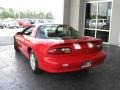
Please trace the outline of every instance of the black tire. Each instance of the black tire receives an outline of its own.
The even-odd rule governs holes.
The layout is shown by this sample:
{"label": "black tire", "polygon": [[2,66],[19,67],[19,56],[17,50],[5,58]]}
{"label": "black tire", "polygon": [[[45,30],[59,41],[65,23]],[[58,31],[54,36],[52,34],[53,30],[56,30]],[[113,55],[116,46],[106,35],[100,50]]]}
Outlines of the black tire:
{"label": "black tire", "polygon": [[[34,72],[32,73],[39,74],[40,72],[40,70],[38,66],[38,62],[32,50],[31,49],[29,59],[31,70]],[[32,65],[33,63],[33,67]],[[35,65],[35,66],[34,67],[34,65]]]}
{"label": "black tire", "polygon": [[15,38],[14,39],[14,49],[17,53],[19,51],[18,46],[18,45]]}
{"label": "black tire", "polygon": [[1,29],[3,29],[2,25],[0,28]]}

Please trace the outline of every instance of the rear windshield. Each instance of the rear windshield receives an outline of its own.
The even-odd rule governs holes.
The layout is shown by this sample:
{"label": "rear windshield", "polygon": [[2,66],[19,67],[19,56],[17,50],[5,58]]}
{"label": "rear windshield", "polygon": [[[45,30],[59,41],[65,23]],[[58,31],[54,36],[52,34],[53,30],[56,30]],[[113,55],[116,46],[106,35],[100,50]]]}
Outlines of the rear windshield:
{"label": "rear windshield", "polygon": [[50,39],[48,38],[52,39],[50,38],[59,39],[77,39],[81,38],[80,32],[67,25],[58,25],[48,26],[42,25],[44,26],[40,26],[38,29],[36,36],[38,38],[47,38]]}

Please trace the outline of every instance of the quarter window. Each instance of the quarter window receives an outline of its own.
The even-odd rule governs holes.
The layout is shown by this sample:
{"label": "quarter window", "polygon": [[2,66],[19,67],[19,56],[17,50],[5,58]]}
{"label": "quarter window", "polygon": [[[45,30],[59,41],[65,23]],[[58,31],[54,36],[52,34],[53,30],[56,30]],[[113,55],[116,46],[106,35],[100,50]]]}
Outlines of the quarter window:
{"label": "quarter window", "polygon": [[32,26],[27,28],[26,28],[24,32],[23,31],[23,35],[27,35],[30,36],[33,30],[34,26]]}

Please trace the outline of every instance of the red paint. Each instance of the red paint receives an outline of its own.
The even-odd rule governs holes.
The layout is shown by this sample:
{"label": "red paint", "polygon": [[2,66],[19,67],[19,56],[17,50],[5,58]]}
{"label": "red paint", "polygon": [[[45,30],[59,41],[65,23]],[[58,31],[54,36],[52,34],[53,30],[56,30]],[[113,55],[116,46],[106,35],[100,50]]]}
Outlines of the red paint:
{"label": "red paint", "polygon": [[[102,63],[103,63],[104,59],[105,59],[106,55],[102,49],[97,49],[96,45],[100,45],[102,44],[102,40],[96,38],[88,37],[84,37],[81,39],[63,40],[64,41],[59,40],[43,39],[34,38],[37,31],[37,27],[36,26],[34,30],[33,28],[32,36],[23,35],[21,36],[16,34],[15,37],[16,40],[18,44],[18,47],[25,56],[29,59],[29,49],[30,47],[33,51],[38,61],[38,64],[39,68],[45,71],[54,73],[65,72],[80,70],[82,70],[81,66],[82,66],[84,62],[90,61],[92,62],[92,66],[90,67],[94,67]],[[71,53],[66,53],[68,54],[63,53],[59,54],[50,54],[47,52],[51,49],[55,49],[53,48],[69,48],[71,49]],[[80,44],[81,48],[82,49],[78,49],[80,50],[75,49],[73,45],[75,43],[76,43]],[[89,48],[87,44],[87,42],[92,42],[94,47],[93,48]],[[68,64],[68,66],[64,66],[63,64]]]}

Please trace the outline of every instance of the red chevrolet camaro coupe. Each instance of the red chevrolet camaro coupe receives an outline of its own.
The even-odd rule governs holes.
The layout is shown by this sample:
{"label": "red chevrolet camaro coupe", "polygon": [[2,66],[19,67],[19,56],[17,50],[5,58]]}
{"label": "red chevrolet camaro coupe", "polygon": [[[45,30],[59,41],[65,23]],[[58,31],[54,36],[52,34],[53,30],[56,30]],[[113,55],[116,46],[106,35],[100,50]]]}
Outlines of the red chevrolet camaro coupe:
{"label": "red chevrolet camaro coupe", "polygon": [[14,37],[14,47],[15,51],[21,51],[25,56],[29,61],[30,59],[30,65],[33,72],[36,73],[41,70],[42,70],[53,73],[67,72],[80,70],[84,70],[89,68],[94,67],[102,63],[103,63],[104,60],[106,56],[102,49],[102,40],[100,39],[95,38],[87,36],[81,36],[80,32],[74,29],[70,26],[68,25],[54,24],[51,24],[47,25],[39,25],[37,26],[33,25],[26,28],[21,32],[17,32]]}

